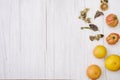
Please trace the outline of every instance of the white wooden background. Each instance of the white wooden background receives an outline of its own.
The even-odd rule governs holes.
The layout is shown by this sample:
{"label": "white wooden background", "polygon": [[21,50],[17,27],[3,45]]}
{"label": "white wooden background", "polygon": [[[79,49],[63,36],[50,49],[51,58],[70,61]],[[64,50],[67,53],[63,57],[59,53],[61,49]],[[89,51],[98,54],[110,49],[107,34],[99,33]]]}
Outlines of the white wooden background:
{"label": "white wooden background", "polygon": [[80,11],[86,7],[89,7],[90,9],[88,16],[92,17],[93,18],[96,11],[97,10],[99,10],[100,0],[0,0],[0,78],[28,78],[51,79],[62,79],[85,80],[89,80],[87,76],[86,75],[86,68],[91,64],[95,64],[99,65],[102,69],[102,74],[99,80],[120,80],[120,71],[116,72],[111,72],[105,69],[104,66],[104,59],[96,59],[92,54],[93,49],[96,45],[101,44],[105,45],[107,47],[108,51],[108,55],[113,53],[118,54],[120,54],[120,41],[117,45],[111,46],[106,43],[105,38],[98,41],[91,42],[88,38],[89,35],[94,35],[98,33],[104,33],[106,38],[106,36],[110,33],[112,32],[116,32],[120,33],[120,26],[119,24],[117,28],[110,28],[105,24],[104,17],[110,13],[114,13],[118,15],[118,16],[120,20],[120,0],[109,0],[109,6],[110,4],[109,10],[105,12],[105,16],[103,17],[100,17],[95,20],[92,19],[92,22],[98,25],[100,30],[100,31],[95,33],[95,32],[87,30],[82,31],[80,28],[82,26],[88,26],[84,22],[78,19],[79,13]]}

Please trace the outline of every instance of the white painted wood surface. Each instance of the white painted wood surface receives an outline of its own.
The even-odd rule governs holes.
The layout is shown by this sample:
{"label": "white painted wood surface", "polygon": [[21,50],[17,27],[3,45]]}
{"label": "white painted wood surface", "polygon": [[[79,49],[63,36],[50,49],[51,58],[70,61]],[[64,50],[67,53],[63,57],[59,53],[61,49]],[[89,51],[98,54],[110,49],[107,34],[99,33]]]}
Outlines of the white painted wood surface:
{"label": "white painted wood surface", "polygon": [[106,37],[108,34],[112,32],[116,32],[120,34],[120,23],[117,28],[113,29],[106,26],[104,19],[107,14],[108,15],[110,13],[114,13],[118,15],[118,16],[120,20],[120,8],[119,10],[120,4],[119,6],[120,1],[118,0],[109,0],[109,6],[110,4],[109,10],[105,12],[105,16],[103,17],[101,17],[95,20],[92,19],[93,23],[97,24],[99,27],[100,31],[96,33],[88,30],[82,31],[80,30],[80,26],[85,26],[86,24],[82,21],[78,19],[79,13],[80,11],[86,7],[88,7],[91,9],[88,16],[94,17],[95,11],[99,9],[99,5],[100,1],[98,0],[0,0],[0,78],[28,78],[51,79],[62,79],[85,80],[89,80],[87,76],[86,75],[86,68],[91,64],[95,64],[99,65],[102,69],[102,74],[99,80],[119,80],[120,78],[120,72],[111,72],[105,69],[104,66],[104,59],[98,60],[100,59],[96,59],[92,54],[92,51],[95,46],[99,44],[102,44],[106,46],[108,50],[108,55],[113,53],[118,54],[120,54],[120,41],[117,45],[113,46],[108,45],[105,41],[105,38],[100,40],[100,41],[91,42],[88,38],[89,35],[94,35],[98,33],[104,33]]}

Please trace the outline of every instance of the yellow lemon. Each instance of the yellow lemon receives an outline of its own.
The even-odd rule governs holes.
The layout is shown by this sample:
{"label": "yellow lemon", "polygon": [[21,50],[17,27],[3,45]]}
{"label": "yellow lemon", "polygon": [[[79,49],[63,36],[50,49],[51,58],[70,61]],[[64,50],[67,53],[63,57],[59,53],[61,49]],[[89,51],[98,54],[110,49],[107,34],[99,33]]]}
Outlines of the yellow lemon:
{"label": "yellow lemon", "polygon": [[107,53],[107,49],[102,45],[98,45],[94,48],[93,53],[96,58],[104,58],[105,57]]}
{"label": "yellow lemon", "polygon": [[120,56],[119,55],[111,54],[113,55],[108,56],[105,61],[105,66],[108,70],[113,71],[118,71],[120,68]]}
{"label": "yellow lemon", "polygon": [[86,71],[88,77],[93,80],[95,80],[99,78],[101,74],[101,69],[98,65],[92,64],[94,65],[90,65],[87,69],[87,73]]}

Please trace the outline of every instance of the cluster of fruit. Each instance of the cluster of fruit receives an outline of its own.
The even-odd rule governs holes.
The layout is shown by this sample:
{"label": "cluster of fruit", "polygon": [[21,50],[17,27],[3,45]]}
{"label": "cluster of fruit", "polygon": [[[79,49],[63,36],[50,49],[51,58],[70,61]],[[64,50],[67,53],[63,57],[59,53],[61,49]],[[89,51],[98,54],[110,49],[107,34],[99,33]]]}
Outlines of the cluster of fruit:
{"label": "cluster of fruit", "polygon": [[[115,54],[113,54],[109,56],[105,59],[104,63],[105,67],[105,68],[111,71],[116,71],[120,70],[120,56]],[[102,72],[100,67],[98,65],[94,64],[92,65],[90,65],[87,69],[87,75],[90,79],[95,80],[99,78],[101,74],[101,72]],[[94,48],[93,53],[95,57],[100,59],[105,57],[107,53],[107,49],[102,45],[98,45]],[[118,25],[119,21],[116,15],[114,14],[109,14],[106,18],[106,24],[111,27],[114,28]],[[118,33],[110,33],[106,38],[106,42],[111,45],[113,45],[117,43],[119,41],[120,37]]]}
{"label": "cluster of fruit", "polygon": [[[107,50],[105,46],[101,45],[98,45],[94,48],[93,53],[93,54],[96,58],[101,59],[101,58],[105,58],[104,64],[106,69],[110,70],[111,71],[116,71],[120,70],[120,56],[115,54],[113,54],[109,56],[106,57],[108,58],[104,57],[107,55]],[[88,29],[94,31],[99,31],[98,26],[94,24],[90,24],[93,22],[91,22],[91,18],[89,18],[88,19],[87,14],[90,9],[88,8],[86,8],[80,12],[79,20],[80,19],[81,19],[85,22],[89,24],[89,27],[81,27],[81,30],[86,29]],[[86,71],[88,77],[93,80],[95,80],[99,78],[101,74],[102,70],[101,69],[98,65],[94,64],[89,66],[88,65],[87,71],[87,73]],[[108,15],[107,14],[106,20],[105,18],[106,23],[109,27],[114,28],[118,25],[119,21],[117,15],[112,13]],[[110,45],[115,45],[119,40],[120,39],[120,35],[117,33],[110,33],[106,38],[106,42]],[[101,11],[98,10],[97,9],[95,16],[94,14],[94,19],[101,16],[104,16],[104,14],[102,11],[105,11],[108,10],[108,0],[101,0],[100,9],[103,10]],[[98,41],[99,39],[104,37],[104,34],[99,34],[95,35],[89,36],[89,39],[92,41],[96,40]]]}
{"label": "cluster of fruit", "polygon": [[[110,55],[106,57],[105,57],[107,54],[107,48],[105,46],[101,45],[97,45],[94,49],[93,51],[93,55],[97,58],[99,59],[104,58],[105,58],[104,64],[106,69],[110,70],[111,71],[116,71],[120,70],[120,56],[115,54]],[[88,66],[87,71],[86,70],[87,75],[90,79],[94,80],[98,79],[101,75],[102,71],[100,67],[98,65],[94,64],[91,64],[93,65]],[[114,28],[118,25],[119,21],[117,15],[116,15],[112,13],[110,14],[106,17],[106,23],[109,27]],[[119,41],[120,37],[120,35],[117,33],[111,33],[106,37],[106,41],[109,45],[113,45],[115,44]],[[101,5],[100,7],[102,11],[104,11],[108,9],[108,0],[101,0]],[[81,29],[90,29],[94,31],[98,31],[98,29],[98,28],[96,25],[94,26],[96,30],[94,30],[94,28],[93,28],[89,27],[81,27]],[[99,15],[104,15],[103,12],[97,11],[95,17],[95,18],[101,16]],[[97,38],[95,37],[97,36],[90,36],[90,40],[92,41]],[[100,38],[102,38],[101,36]],[[103,36],[104,38],[104,35]]]}
{"label": "cluster of fruit", "polygon": [[[114,28],[118,25],[119,21],[117,17],[118,16],[114,14],[110,14],[106,17],[106,21],[107,25],[113,28]],[[107,36],[106,40],[108,44],[113,45],[117,43],[119,41],[120,37],[118,33],[111,33]]]}
{"label": "cluster of fruit", "polygon": [[[105,57],[107,54],[107,50],[105,46],[101,45],[97,45],[94,49],[93,51],[93,55],[97,58],[99,59],[104,58],[105,58],[104,64],[106,69],[110,70],[111,71],[116,71],[120,70],[120,56],[115,54],[113,54],[109,56],[106,58]],[[87,75],[90,79],[95,80],[99,78],[101,74],[102,70],[101,69],[98,65],[94,64],[92,65],[90,65],[87,69]],[[114,28],[118,25],[119,21],[116,15],[114,14],[109,14],[106,18],[106,24],[111,27]],[[119,40],[120,39],[120,35],[117,33],[110,33],[106,38],[106,42],[111,45],[112,45],[116,44]]]}
{"label": "cluster of fruit", "polygon": [[[116,71],[120,70],[120,56],[115,54],[114,54],[107,56],[107,58],[104,57],[107,55],[107,50],[105,46],[101,45],[97,45],[94,49],[93,51],[93,55],[97,58],[100,59],[105,58],[104,64],[106,69],[110,70],[111,71]],[[87,75],[90,79],[95,80],[99,78],[101,74],[102,70],[101,69],[98,65],[94,64],[90,65],[87,69]]]}

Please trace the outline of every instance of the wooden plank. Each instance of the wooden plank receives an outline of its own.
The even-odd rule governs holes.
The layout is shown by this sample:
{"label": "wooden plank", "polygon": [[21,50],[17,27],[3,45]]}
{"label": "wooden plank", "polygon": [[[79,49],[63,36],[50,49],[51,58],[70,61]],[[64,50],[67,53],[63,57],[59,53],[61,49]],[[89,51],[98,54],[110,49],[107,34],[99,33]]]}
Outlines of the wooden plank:
{"label": "wooden plank", "polygon": [[[48,31],[47,29],[48,33],[48,49],[47,47],[48,53],[47,52],[48,59],[47,57],[48,61],[48,75],[51,79],[52,77],[57,78],[62,78],[69,79],[70,77],[70,64],[71,64],[70,60],[71,54],[70,56],[71,52],[71,46],[72,48],[71,43],[72,45],[71,39],[73,39],[72,36],[72,31],[71,27],[75,28],[71,25],[72,23],[73,14],[72,16],[73,12],[74,14],[73,10],[74,6],[73,5],[73,0],[69,0],[69,1],[67,0],[66,1],[64,0],[58,1],[60,0],[50,0],[48,3]],[[70,2],[70,5],[69,3]]]}
{"label": "wooden plank", "polygon": [[47,16],[46,14],[47,18],[47,47],[46,62],[46,78],[50,79],[54,79],[55,77],[55,52],[54,47],[55,49],[54,38],[54,28],[52,27],[56,27],[54,25],[55,20],[54,22],[55,16],[54,8],[53,3],[54,5],[53,0],[51,0],[47,1],[47,5],[46,3],[47,9]]}
{"label": "wooden plank", "polygon": [[24,78],[45,78],[46,74],[45,72],[47,71],[45,71],[46,65],[45,59],[46,49],[46,5],[45,7],[46,1],[44,0],[35,0],[37,1],[31,0],[22,0],[21,2],[20,0],[21,7],[20,5],[21,23],[21,51],[20,58],[22,59],[21,62],[21,77]]}
{"label": "wooden plank", "polygon": [[9,27],[10,23],[10,16],[11,10],[10,12],[11,8],[10,6],[11,2],[7,0],[1,0],[0,3],[0,60],[1,58],[0,63],[1,63],[0,70],[0,77],[3,78],[7,77],[9,72],[9,69],[6,67],[10,65],[9,62],[10,48],[10,25]]}
{"label": "wooden plank", "polygon": [[[48,53],[47,52],[48,58],[48,64],[47,62],[48,68],[48,75],[51,79],[51,77],[58,78],[63,78],[68,79],[66,78],[73,79],[80,79],[82,75],[79,74],[84,72],[83,71],[82,68],[84,67],[84,63],[81,62],[85,60],[83,56],[85,55],[83,54],[80,54],[81,46],[80,40],[85,36],[80,37],[82,36],[78,35],[80,34],[80,26],[78,22],[79,10],[78,12],[77,6],[83,6],[81,5],[77,5],[80,4],[82,2],[78,3],[80,1],[76,0],[78,1],[71,0],[67,1],[54,1],[52,0],[48,2],[48,28],[47,26],[48,30],[48,49],[47,47]],[[80,56],[82,55],[82,57]],[[81,66],[82,64],[83,66]]]}
{"label": "wooden plank", "polygon": [[0,14],[1,19],[0,24],[0,33],[1,41],[0,39],[1,49],[0,47],[1,52],[0,56],[1,61],[0,62],[2,63],[0,69],[0,78],[45,78],[45,70],[46,62],[45,64],[46,45],[46,35],[45,37],[46,31],[46,6],[45,8],[46,1],[42,0],[35,0],[37,1],[31,0],[1,0],[0,3],[1,4],[0,9],[1,13]]}
{"label": "wooden plank", "polygon": [[[68,61],[69,54],[67,50],[66,52],[66,49],[69,44],[67,42],[66,44],[68,37],[68,32],[67,34],[66,29],[70,29],[65,27],[68,27],[66,21],[66,14],[64,13],[67,13],[63,11],[65,7],[66,10],[66,2],[67,4],[66,0],[65,3],[63,0],[61,1],[55,0],[57,1],[53,0],[49,0],[51,1],[48,1],[48,18],[47,16],[48,21],[48,25],[47,29],[48,33],[48,39],[47,37],[48,42],[47,55],[48,63],[47,61],[48,69],[47,67],[48,74],[48,78],[53,78],[51,77],[60,79],[63,78],[69,78],[69,72],[68,74],[69,68],[68,69],[69,59]],[[60,5],[62,4],[63,6]]]}
{"label": "wooden plank", "polygon": [[82,0],[74,0],[73,9],[70,11],[72,12],[71,17],[72,15],[71,20],[71,25],[70,23],[71,27],[70,26],[71,30],[71,40],[70,38],[71,42],[71,48],[70,52],[71,52],[70,60],[71,64],[70,62],[71,70],[70,68],[71,72],[71,76],[70,74],[71,79],[74,79],[79,80],[77,79],[85,80],[83,79],[87,80],[86,74],[87,58],[86,53],[87,55],[86,49],[88,49],[83,46],[87,43],[84,41],[86,41],[88,37],[84,37],[86,36],[86,32],[85,34],[84,31],[80,30],[80,27],[84,26],[85,24],[83,21],[78,19],[79,15],[80,15],[80,11],[84,9],[85,5],[84,6],[84,1]]}

